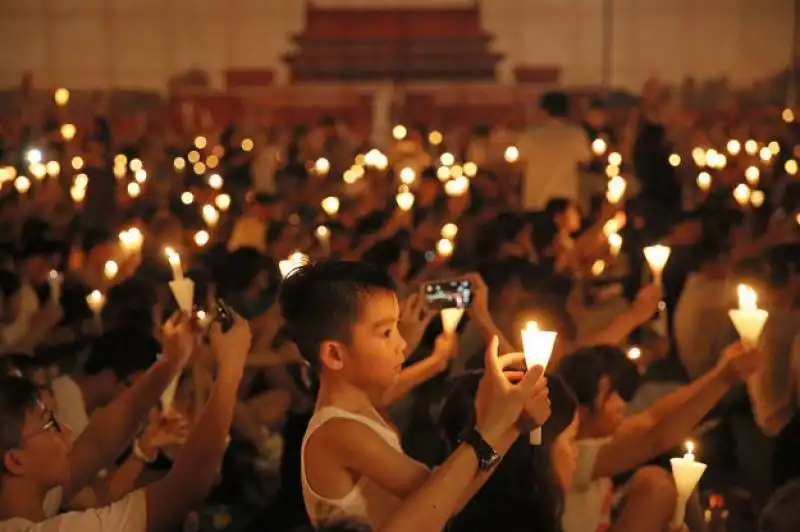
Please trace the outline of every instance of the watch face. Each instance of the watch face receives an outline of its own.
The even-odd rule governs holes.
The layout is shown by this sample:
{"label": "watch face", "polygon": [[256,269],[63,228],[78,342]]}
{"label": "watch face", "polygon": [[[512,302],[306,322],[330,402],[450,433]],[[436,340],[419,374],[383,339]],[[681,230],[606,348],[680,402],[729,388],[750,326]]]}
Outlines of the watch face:
{"label": "watch face", "polygon": [[480,460],[480,469],[486,471],[491,469],[495,467],[499,463],[501,459],[501,455],[496,452],[492,452],[490,455]]}

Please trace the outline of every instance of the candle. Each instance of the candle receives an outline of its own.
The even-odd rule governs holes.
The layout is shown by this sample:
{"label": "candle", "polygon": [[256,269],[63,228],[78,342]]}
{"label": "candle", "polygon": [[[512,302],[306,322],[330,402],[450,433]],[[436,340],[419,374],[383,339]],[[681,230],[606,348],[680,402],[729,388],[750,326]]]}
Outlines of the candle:
{"label": "candle", "polygon": [[204,205],[201,212],[202,217],[209,227],[215,227],[220,218],[219,212],[214,206],[210,205]]}
{"label": "candle", "polygon": [[[446,152],[440,156],[440,163],[445,166],[452,166],[455,162],[455,157],[452,153]],[[513,146],[506,149],[506,154],[508,154],[510,150],[517,150]],[[516,152],[518,156],[518,152]]]}
{"label": "candle", "polygon": [[93,290],[90,294],[86,296],[86,300],[87,304],[97,318],[104,305],[105,301],[105,296],[98,290]]}
{"label": "candle", "polygon": [[[540,330],[537,322],[533,321],[529,321],[521,332],[524,356],[526,364],[529,369],[535,366],[541,366],[545,370],[551,357],[557,336],[556,332]],[[541,426],[530,433],[530,443],[536,445],[541,445]]]}
{"label": "candle", "polygon": [[218,195],[215,199],[215,204],[219,210],[224,212],[228,210],[231,204],[231,198],[229,194],[224,193]]}
{"label": "candle", "polygon": [[52,301],[56,303],[60,303],[61,291],[61,287],[63,276],[59,272],[55,270],[50,270],[48,278],[48,282],[50,286],[50,296]]}
{"label": "candle", "polygon": [[407,135],[407,128],[402,125],[395,125],[392,132],[394,140],[404,140]]}
{"label": "candle", "polygon": [[470,185],[470,181],[468,177],[461,175],[463,176],[450,180],[445,183],[445,192],[448,196],[453,197],[459,197],[465,194],[468,190]]}
{"label": "candle", "polygon": [[610,253],[615,257],[619,255],[623,242],[622,237],[617,233],[613,233],[608,236],[608,240]]}
{"label": "candle", "polygon": [[128,255],[140,252],[143,242],[143,234],[136,226],[123,231],[119,235],[120,245],[124,252]]}
{"label": "candle", "polygon": [[741,151],[741,143],[735,139],[730,139],[727,144],[727,149],[730,155],[737,156]]}
{"label": "candle", "polygon": [[219,190],[223,188],[224,182],[223,178],[218,174],[213,174],[208,177],[208,183],[209,187],[215,190]]}
{"label": "candle", "polygon": [[57,88],[54,93],[54,100],[57,106],[61,107],[65,106],[68,102],[70,97],[70,93],[68,89],[64,88]]}
{"label": "candle", "polygon": [[171,247],[165,248],[165,253],[173,273],[174,280],[178,281],[184,278],[184,277],[181,265],[181,260],[179,254]]}
{"label": "candle", "polygon": [[409,211],[413,207],[415,200],[414,194],[405,185],[400,187],[398,194],[396,196],[396,202],[399,208],[403,211]]}
{"label": "candle", "polygon": [[743,183],[734,188],[733,193],[734,198],[738,204],[742,207],[747,206],[750,200],[751,190],[747,185]]}
{"label": "candle", "polygon": [[518,162],[519,157],[519,151],[517,147],[513,146],[510,146],[505,149],[504,155],[505,161],[511,164]]}
{"label": "candle", "polygon": [[323,255],[327,256],[330,252],[330,240],[331,232],[329,228],[325,225],[321,225],[316,228],[315,232],[315,236],[318,240],[322,249]]}
{"label": "candle", "polygon": [[697,181],[698,186],[703,192],[707,192],[710,188],[712,181],[711,175],[707,171],[703,171],[698,174]]}
{"label": "candle", "polygon": [[451,334],[455,332],[462,317],[464,312],[464,308],[446,308],[441,310],[441,319],[444,332],[448,334]]}
{"label": "candle", "polygon": [[416,173],[411,167],[405,167],[401,169],[399,176],[402,183],[406,185],[410,185],[414,183],[416,179]]}
{"label": "candle", "polygon": [[77,186],[72,186],[70,189],[70,195],[74,202],[77,204],[81,203],[85,198],[86,194],[86,188],[81,187]]}
{"label": "candle", "polygon": [[208,232],[204,230],[198,230],[194,236],[194,240],[195,244],[199,247],[203,247],[207,245],[210,239],[210,236]]}
{"label": "candle", "polygon": [[454,223],[448,223],[443,226],[441,232],[441,236],[449,240],[454,240],[457,235],[458,231],[458,226]]}
{"label": "candle", "polygon": [[14,185],[19,194],[23,194],[27,193],[31,186],[31,180],[25,176],[19,176],[14,180]]}
{"label": "candle", "polygon": [[750,201],[752,206],[756,208],[760,207],[764,204],[765,200],[765,193],[761,190],[754,190],[751,194]]}
{"label": "candle", "polygon": [[605,152],[607,148],[607,144],[603,138],[597,138],[593,140],[591,147],[593,153],[597,156],[602,156]]}
{"label": "candle", "polygon": [[330,170],[330,162],[324,158],[320,158],[316,160],[314,167],[316,173],[321,176],[324,176],[328,174]]}
{"label": "candle", "polygon": [[76,125],[69,123],[61,125],[60,132],[62,137],[65,141],[69,141],[73,139],[77,132]]}
{"label": "candle", "polygon": [[299,268],[308,263],[308,256],[298,251],[291,255],[285,260],[281,260],[279,263],[279,269],[283,278],[286,278],[293,271],[298,268]]}
{"label": "candle", "polygon": [[127,191],[129,195],[131,198],[135,198],[139,196],[141,192],[141,188],[139,184],[135,182],[132,182],[127,185]]}
{"label": "candle", "polygon": [[436,248],[438,254],[443,257],[449,257],[453,254],[454,248],[453,242],[445,238],[441,238],[437,243]]}
{"label": "candle", "polygon": [[752,288],[744,284],[740,284],[737,289],[738,295],[739,308],[730,310],[729,315],[732,322],[744,344],[749,347],[755,347],[758,341],[768,317],[768,311],[758,308],[757,303],[757,294]]}
{"label": "candle", "polygon": [[669,247],[661,245],[656,245],[643,248],[645,257],[652,272],[654,278],[655,284],[660,285],[662,282],[662,274],[665,266],[669,258],[671,251]]}
{"label": "candle", "polygon": [[671,458],[672,472],[675,482],[678,494],[676,507],[672,523],[672,527],[676,529],[683,525],[685,515],[686,503],[699,482],[706,469],[706,464],[696,461],[693,442],[687,440],[686,445],[687,453],[682,457]]}
{"label": "candle", "polygon": [[340,206],[340,200],[336,196],[330,196],[323,199],[321,203],[321,206],[324,212],[330,216],[334,216],[338,213]]}
{"label": "candle", "polygon": [[632,361],[635,361],[641,358],[641,350],[639,347],[633,346],[628,349],[627,354],[627,358]]}
{"label": "candle", "polygon": [[609,203],[613,205],[618,203],[625,194],[627,184],[625,179],[617,174],[609,180],[607,186],[606,198]]}
{"label": "candle", "polygon": [[119,272],[119,267],[117,263],[113,260],[108,260],[104,266],[104,274],[107,280],[113,280]]}

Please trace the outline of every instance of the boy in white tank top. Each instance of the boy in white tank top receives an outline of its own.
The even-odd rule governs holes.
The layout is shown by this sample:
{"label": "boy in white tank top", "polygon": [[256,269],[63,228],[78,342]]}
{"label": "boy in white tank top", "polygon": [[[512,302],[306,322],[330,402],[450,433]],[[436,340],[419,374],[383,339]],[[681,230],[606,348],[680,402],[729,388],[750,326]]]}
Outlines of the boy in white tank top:
{"label": "boy in white tank top", "polygon": [[[280,302],[287,330],[320,382],[317,404],[303,441],[301,470],[304,501],[312,524],[318,526],[330,520],[345,517],[356,518],[378,531],[385,525],[391,525],[391,517],[426,484],[432,474],[427,468],[404,454],[396,431],[375,407],[397,381],[403,366],[406,343],[398,331],[399,307],[393,283],[388,275],[365,263],[349,262],[322,262],[295,270],[283,283]],[[458,490],[462,506],[480,488],[502,456],[520,434],[518,419],[530,419],[539,426],[550,416],[546,384],[540,368],[515,376],[521,383],[514,386],[505,380],[502,366],[520,359],[522,355],[506,356],[498,363],[496,337],[487,353],[487,370],[476,405],[479,418],[475,428],[467,427],[463,444],[472,447],[478,459],[471,483],[447,486],[451,491]],[[530,430],[530,423],[521,430]]]}

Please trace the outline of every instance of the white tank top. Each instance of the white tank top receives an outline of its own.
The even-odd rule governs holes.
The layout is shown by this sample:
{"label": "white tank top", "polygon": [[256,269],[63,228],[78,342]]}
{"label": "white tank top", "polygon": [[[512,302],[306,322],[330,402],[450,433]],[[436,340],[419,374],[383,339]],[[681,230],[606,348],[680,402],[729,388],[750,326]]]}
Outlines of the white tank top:
{"label": "white tank top", "polygon": [[332,419],[349,419],[363,424],[370,428],[392,447],[402,453],[402,448],[398,437],[394,430],[385,425],[363,415],[355,414],[333,406],[326,406],[317,411],[311,419],[302,442],[301,453],[301,479],[305,506],[313,526],[319,526],[332,519],[346,517],[356,519],[370,526],[373,530],[377,530],[403,501],[367,477],[361,477],[351,491],[340,499],[328,499],[317,494],[308,483],[305,466],[305,450],[306,442],[317,429]]}

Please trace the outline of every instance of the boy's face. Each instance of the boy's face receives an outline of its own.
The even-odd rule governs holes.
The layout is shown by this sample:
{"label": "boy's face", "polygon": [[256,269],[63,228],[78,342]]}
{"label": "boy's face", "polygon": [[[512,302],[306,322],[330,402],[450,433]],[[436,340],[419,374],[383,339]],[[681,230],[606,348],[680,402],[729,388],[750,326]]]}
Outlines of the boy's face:
{"label": "boy's face", "polygon": [[18,446],[2,455],[4,469],[14,476],[26,477],[40,486],[50,489],[69,480],[69,453],[70,449],[69,428],[59,423],[52,410],[40,403],[27,414],[21,433]]}
{"label": "boy's face", "polygon": [[342,379],[362,389],[372,393],[380,393],[394,384],[402,368],[405,357],[404,352],[407,344],[398,331],[399,306],[395,293],[387,291],[376,291],[363,296],[359,316],[353,328],[351,340],[348,345],[338,344],[323,349],[323,362],[328,368],[337,372]]}

